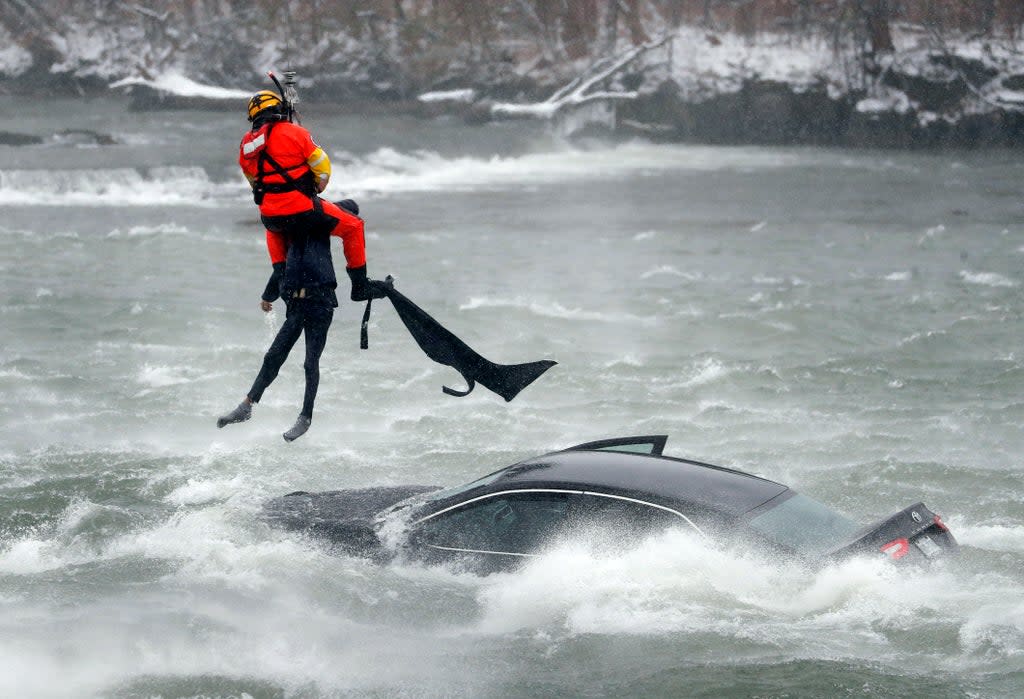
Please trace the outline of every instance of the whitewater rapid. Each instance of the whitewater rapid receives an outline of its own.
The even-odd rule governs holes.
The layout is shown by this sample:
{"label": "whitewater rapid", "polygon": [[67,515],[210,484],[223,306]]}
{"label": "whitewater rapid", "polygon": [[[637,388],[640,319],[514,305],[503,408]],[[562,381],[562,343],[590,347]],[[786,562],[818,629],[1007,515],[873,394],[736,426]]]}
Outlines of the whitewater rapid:
{"label": "whitewater rapid", "polygon": [[[280,440],[301,400],[302,358],[292,356],[248,423],[217,431],[214,417],[238,403],[285,313],[257,309],[270,269],[261,227],[233,159],[245,120],[237,114],[129,113],[100,103],[78,106],[76,127],[116,132],[117,144],[104,146],[49,140],[38,146],[0,149],[0,451],[0,696],[49,697],[833,696],[1017,697],[1024,691],[1024,478],[1019,463],[1024,382],[1019,157],[1002,153],[889,153],[562,142],[521,123],[483,126],[315,115],[307,119],[336,164],[330,197],[356,196],[366,217],[370,276],[395,275],[397,287],[489,359],[504,363],[553,358],[560,363],[509,404],[481,389],[460,400],[440,393],[459,377],[425,358],[390,309],[375,303],[368,351],[358,350],[359,305],[339,306],[322,363],[321,388],[312,430],[292,446]],[[921,500],[944,517],[963,546],[961,557],[924,570],[899,570],[870,557],[818,569],[675,532],[618,552],[565,540],[515,573],[479,577],[454,570],[342,557],[317,541],[269,528],[258,515],[265,500],[292,491],[403,484],[454,485],[535,454],[590,440],[632,434],[669,434],[667,453],[740,468],[792,486],[864,522]],[[22,104],[24,126],[45,137],[66,127],[67,104]]]}

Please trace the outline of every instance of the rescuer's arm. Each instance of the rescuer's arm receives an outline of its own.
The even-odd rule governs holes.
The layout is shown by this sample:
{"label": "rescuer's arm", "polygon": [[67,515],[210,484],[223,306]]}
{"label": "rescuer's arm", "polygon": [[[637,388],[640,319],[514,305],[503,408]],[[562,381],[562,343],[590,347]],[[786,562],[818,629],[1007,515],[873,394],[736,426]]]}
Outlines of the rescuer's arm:
{"label": "rescuer's arm", "polygon": [[260,306],[264,312],[270,312],[272,309],[272,303],[280,297],[280,283],[285,271],[286,264],[283,262],[273,264],[273,271],[262,294]]}
{"label": "rescuer's arm", "polygon": [[323,192],[329,181],[331,173],[331,166],[330,161],[325,151],[317,146],[307,159],[307,163],[312,171],[316,186],[317,192]]}

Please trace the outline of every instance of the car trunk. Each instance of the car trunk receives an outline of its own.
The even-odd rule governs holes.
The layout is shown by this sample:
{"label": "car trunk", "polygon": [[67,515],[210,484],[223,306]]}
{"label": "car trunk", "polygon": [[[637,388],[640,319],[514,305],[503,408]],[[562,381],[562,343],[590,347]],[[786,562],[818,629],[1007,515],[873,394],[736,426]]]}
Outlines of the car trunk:
{"label": "car trunk", "polygon": [[858,531],[853,539],[834,551],[832,555],[843,556],[879,552],[895,561],[929,560],[956,552],[959,546],[952,534],[938,515],[928,509],[921,501]]}

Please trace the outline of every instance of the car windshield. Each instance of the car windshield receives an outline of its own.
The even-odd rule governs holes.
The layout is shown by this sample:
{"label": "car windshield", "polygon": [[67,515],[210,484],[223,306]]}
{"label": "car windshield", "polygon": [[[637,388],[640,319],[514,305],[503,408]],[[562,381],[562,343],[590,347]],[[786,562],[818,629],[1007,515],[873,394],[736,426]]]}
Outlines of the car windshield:
{"label": "car windshield", "polygon": [[860,525],[812,498],[797,493],[769,510],[753,518],[749,523],[753,528],[768,536],[771,540],[804,554],[817,554],[835,547],[844,541],[859,529]]}
{"label": "car windshield", "polygon": [[445,499],[459,494],[480,486],[486,485],[495,480],[507,470],[506,467],[471,482],[436,491],[430,492],[424,497],[424,501],[435,501]]}

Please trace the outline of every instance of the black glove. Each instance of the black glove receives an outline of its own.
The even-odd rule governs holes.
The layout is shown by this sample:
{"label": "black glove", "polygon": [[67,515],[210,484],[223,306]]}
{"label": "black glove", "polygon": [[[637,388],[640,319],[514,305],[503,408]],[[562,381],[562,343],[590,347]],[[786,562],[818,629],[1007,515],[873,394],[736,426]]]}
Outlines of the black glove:
{"label": "black glove", "polygon": [[263,301],[272,302],[277,300],[280,296],[280,285],[287,265],[283,262],[273,264],[273,272],[267,283],[264,291],[261,297]]}
{"label": "black glove", "polygon": [[346,269],[352,283],[350,299],[354,301],[362,301],[372,299],[380,299],[386,296],[386,291],[387,286],[385,282],[367,279],[366,266]]}
{"label": "black glove", "polygon": [[391,284],[389,282],[378,280],[368,280],[368,285],[370,290],[369,295],[371,299],[379,299],[387,297],[387,289],[391,288]]}

